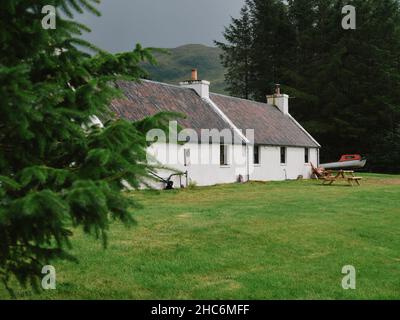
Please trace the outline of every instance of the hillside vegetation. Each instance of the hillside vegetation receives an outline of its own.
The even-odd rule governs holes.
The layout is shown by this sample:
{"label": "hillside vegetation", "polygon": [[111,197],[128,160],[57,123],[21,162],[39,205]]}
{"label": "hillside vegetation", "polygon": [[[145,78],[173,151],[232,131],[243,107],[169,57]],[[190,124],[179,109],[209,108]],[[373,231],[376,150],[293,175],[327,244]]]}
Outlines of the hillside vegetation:
{"label": "hillside vegetation", "polygon": [[224,69],[220,61],[221,49],[214,47],[210,47],[202,45],[190,44],[171,49],[166,49],[169,53],[156,53],[155,56],[158,62],[158,66],[152,66],[146,65],[145,68],[149,73],[152,80],[174,84],[179,84],[180,81],[187,80],[190,78],[192,68],[197,68],[199,73],[199,78],[203,80],[207,80],[211,82],[210,91],[218,93],[225,93],[224,74]]}

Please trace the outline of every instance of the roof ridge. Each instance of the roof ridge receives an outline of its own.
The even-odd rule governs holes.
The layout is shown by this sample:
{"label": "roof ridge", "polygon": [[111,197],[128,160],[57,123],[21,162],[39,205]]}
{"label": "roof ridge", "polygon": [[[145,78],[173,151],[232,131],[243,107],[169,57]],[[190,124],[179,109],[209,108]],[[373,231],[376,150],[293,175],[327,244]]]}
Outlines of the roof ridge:
{"label": "roof ridge", "polygon": [[184,87],[183,87],[179,85],[172,84],[158,81],[147,79],[139,79],[139,81],[154,83],[163,85],[177,88],[182,89],[187,89],[191,90],[191,89]]}
{"label": "roof ridge", "polygon": [[[251,102],[264,105],[273,106],[272,104],[264,103],[266,102],[261,102],[253,100],[241,98],[224,94],[212,92],[210,90],[210,94],[216,95],[229,98],[236,99],[244,101]],[[163,85],[177,88],[181,89],[192,90],[192,89],[178,85],[164,82],[148,79],[139,79],[139,81],[147,82],[152,83],[159,84]],[[131,80],[127,80],[125,81],[132,82]]]}
{"label": "roof ridge", "polygon": [[263,105],[272,106],[274,105],[266,103],[265,102],[261,102],[253,100],[242,98],[233,96],[225,95],[227,94],[222,94],[218,93],[210,92],[210,94],[217,95],[223,97],[225,97],[239,100],[243,101],[250,102]]}
{"label": "roof ridge", "polygon": [[[244,101],[251,102],[264,105],[273,106],[272,104],[264,103],[266,102],[261,102],[253,100],[241,98],[224,94],[213,92],[210,91],[210,94],[217,95],[224,97],[235,99],[243,100]],[[148,79],[138,79],[141,81],[153,83],[182,89],[187,89],[192,90],[192,89],[178,85],[164,82]]]}

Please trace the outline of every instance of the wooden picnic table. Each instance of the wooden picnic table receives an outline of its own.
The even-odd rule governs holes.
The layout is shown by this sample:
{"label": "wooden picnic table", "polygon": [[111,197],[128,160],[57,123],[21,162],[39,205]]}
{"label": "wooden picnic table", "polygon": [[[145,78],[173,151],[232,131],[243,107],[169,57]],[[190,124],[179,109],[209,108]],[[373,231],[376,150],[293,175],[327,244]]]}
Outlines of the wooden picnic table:
{"label": "wooden picnic table", "polygon": [[354,171],[348,170],[340,170],[336,171],[332,170],[326,170],[323,179],[323,184],[326,185],[331,185],[335,182],[340,181],[346,181],[352,186],[353,186],[355,182],[358,186],[360,186],[360,182],[362,179],[361,177],[357,177],[354,175]]}

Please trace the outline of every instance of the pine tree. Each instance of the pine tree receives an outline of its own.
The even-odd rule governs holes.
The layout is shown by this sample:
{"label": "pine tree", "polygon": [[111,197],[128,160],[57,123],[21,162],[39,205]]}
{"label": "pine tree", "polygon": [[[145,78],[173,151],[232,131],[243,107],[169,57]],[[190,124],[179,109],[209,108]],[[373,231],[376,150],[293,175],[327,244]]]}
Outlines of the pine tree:
{"label": "pine tree", "polygon": [[241,10],[240,17],[239,19],[233,18],[229,27],[226,27],[224,33],[224,37],[227,43],[215,42],[217,46],[223,50],[221,57],[222,64],[223,64],[227,71],[225,75],[225,81],[228,85],[227,90],[235,96],[247,99],[251,96],[250,85],[252,72],[251,65],[251,55],[253,42],[253,32],[252,23],[247,3]]}
{"label": "pine tree", "polygon": [[[99,15],[96,5],[100,0],[2,0],[0,4],[0,167],[0,278],[6,286],[14,275],[22,285],[32,284],[36,288],[42,267],[57,259],[73,259],[68,252],[74,228],[82,227],[84,231],[101,239],[106,244],[108,226],[112,220],[119,220],[128,225],[133,222],[130,209],[136,204],[121,192],[123,179],[135,188],[146,178],[151,167],[146,163],[146,147],[145,131],[153,127],[164,127],[168,114],[160,114],[140,122],[134,123],[116,119],[108,110],[109,102],[121,93],[111,83],[120,78],[135,80],[145,75],[138,65],[143,60],[153,61],[149,50],[137,46],[132,52],[112,55],[97,49],[79,38],[80,33],[89,30],[84,26],[72,20],[74,13],[87,11]],[[56,29],[43,29],[41,8],[46,5],[53,5],[57,11]],[[103,120],[104,128],[92,125],[93,115]],[[92,57],[83,51],[83,47],[90,48],[98,53]]]}
{"label": "pine tree", "polygon": [[[320,36],[318,18],[319,7],[316,0],[288,0],[288,14],[293,31],[295,34],[291,54],[291,58],[292,64],[287,68],[286,79],[288,81],[287,88],[292,95],[296,97],[294,101],[294,106],[291,102],[291,109],[297,109],[301,106],[303,106],[302,102],[308,106],[315,104],[316,98],[312,93],[307,91],[310,83],[310,79],[311,65],[318,63],[321,58],[321,41],[326,40]],[[295,104],[298,100],[301,104]]]}
{"label": "pine tree", "polygon": [[294,33],[291,27],[287,12],[287,6],[283,0],[251,0],[249,4],[251,15],[253,20],[254,40],[252,55],[252,64],[253,76],[252,87],[255,99],[262,101],[266,101],[266,95],[272,93],[276,83],[282,83],[284,89],[287,82],[285,80],[288,67],[290,63],[287,58],[291,56],[294,42]]}
{"label": "pine tree", "polygon": [[[253,42],[250,48],[250,68],[251,72],[248,90],[256,100],[265,101],[265,94],[270,92],[274,83],[281,83],[284,91],[292,96],[290,111],[324,147],[321,157],[321,161],[330,161],[345,153],[360,153],[368,156],[371,169],[384,170],[379,163],[379,145],[384,137],[391,137],[400,123],[400,60],[398,55],[400,44],[400,15],[399,0],[375,0],[291,0],[287,1],[271,0],[249,0],[248,4],[253,28]],[[357,18],[356,30],[343,30],[342,25],[342,7],[350,4],[356,8]],[[228,68],[241,63],[240,58],[228,62]],[[394,159],[392,165],[387,165],[387,171],[397,167]],[[228,38],[229,42],[234,43],[237,35],[233,34],[233,38]],[[231,73],[229,81],[234,82],[235,74]]]}
{"label": "pine tree", "polygon": [[372,167],[379,171],[397,174],[400,172],[400,125],[392,131],[387,131],[384,135],[379,137],[375,139],[376,145],[375,151],[376,153],[375,157],[372,158]]}
{"label": "pine tree", "polygon": [[247,0],[238,19],[232,18],[231,24],[225,28],[224,36],[227,43],[216,43],[223,50],[222,61],[227,70],[225,80],[229,84],[228,89],[230,94],[262,101],[266,101],[266,95],[271,93],[276,83],[284,82],[287,64],[286,59],[289,55],[287,50],[292,50],[294,33],[290,26],[286,5],[283,0]]}
{"label": "pine tree", "polygon": [[342,15],[340,10],[349,2],[340,0],[333,2],[319,0],[318,5],[318,19],[316,25],[319,34],[325,36],[325,41],[319,36],[315,42],[317,52],[315,62],[308,64],[310,74],[305,70],[296,72],[302,72],[310,80],[308,85],[302,87],[307,91],[319,97],[313,109],[302,106],[303,110],[293,109],[295,113],[316,136],[323,145],[329,146],[324,152],[323,161],[334,159],[344,153],[359,153],[370,156],[370,163],[374,163],[377,156],[377,137],[384,135],[387,130],[393,131],[399,120],[399,87],[398,48],[400,39],[398,31],[399,17],[399,5],[397,1],[390,0],[377,2],[355,0],[350,3],[356,7],[357,13],[357,30],[343,30],[341,26]]}
{"label": "pine tree", "polygon": [[[326,147],[328,142],[330,147],[323,150],[322,157],[329,157],[328,151],[338,152],[330,143],[322,137],[326,131],[333,132],[332,125],[332,117],[337,117],[326,110],[333,103],[332,92],[327,92],[331,87],[333,78],[331,76],[332,44],[336,42],[340,26],[341,10],[335,6],[335,1],[327,0],[294,0],[288,2],[288,12],[295,35],[295,47],[291,54],[291,59],[294,63],[287,68],[287,85],[288,93],[296,99],[291,99],[290,108],[291,112],[302,124],[309,131]],[[321,91],[328,95],[328,102],[320,102],[325,99]]]}

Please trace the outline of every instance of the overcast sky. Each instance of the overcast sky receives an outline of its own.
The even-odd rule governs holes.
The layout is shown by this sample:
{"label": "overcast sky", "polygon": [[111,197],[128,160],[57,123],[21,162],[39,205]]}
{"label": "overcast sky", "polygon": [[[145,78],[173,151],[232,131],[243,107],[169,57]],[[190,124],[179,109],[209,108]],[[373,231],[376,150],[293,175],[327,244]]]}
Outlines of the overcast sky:
{"label": "overcast sky", "polygon": [[92,33],[83,37],[96,45],[111,52],[118,52],[130,50],[138,42],[145,46],[170,48],[191,43],[213,45],[213,40],[223,40],[222,34],[224,27],[229,24],[231,15],[237,18],[245,0],[103,0],[99,8],[102,13],[102,17],[97,17],[88,13],[76,17],[78,21],[82,22],[92,29]]}

